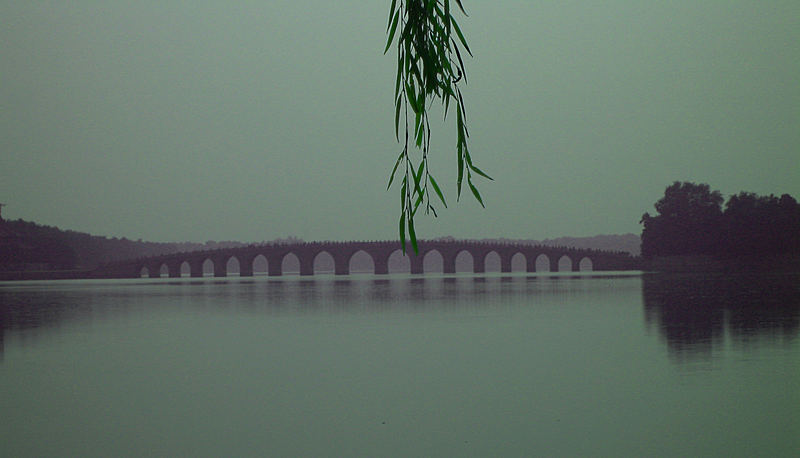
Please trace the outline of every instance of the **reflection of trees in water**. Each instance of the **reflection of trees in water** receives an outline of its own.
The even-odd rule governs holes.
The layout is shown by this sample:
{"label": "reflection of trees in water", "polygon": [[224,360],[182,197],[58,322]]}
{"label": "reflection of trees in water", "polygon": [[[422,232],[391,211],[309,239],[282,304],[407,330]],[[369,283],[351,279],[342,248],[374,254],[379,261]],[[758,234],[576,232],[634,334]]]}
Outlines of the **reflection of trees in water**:
{"label": "reflection of trees in water", "polygon": [[64,291],[57,292],[51,291],[6,291],[0,290],[0,357],[2,356],[4,348],[5,333],[12,330],[37,329],[57,326],[64,321],[71,320],[86,314],[90,307],[87,303],[87,298],[79,293]]}
{"label": "reflection of trees in water", "polygon": [[37,328],[50,326],[80,316],[90,308],[83,294],[63,291],[59,292],[34,291],[16,292],[10,292],[0,291],[0,328],[7,330]]}
{"label": "reflection of trees in water", "polygon": [[733,344],[748,345],[764,341],[777,342],[791,340],[797,337],[800,326],[800,277],[796,274],[742,274],[666,274],[644,275],[643,280],[643,296],[647,326],[657,326],[665,339],[670,351],[679,356],[691,356],[708,355],[713,349],[722,345],[727,335]]}

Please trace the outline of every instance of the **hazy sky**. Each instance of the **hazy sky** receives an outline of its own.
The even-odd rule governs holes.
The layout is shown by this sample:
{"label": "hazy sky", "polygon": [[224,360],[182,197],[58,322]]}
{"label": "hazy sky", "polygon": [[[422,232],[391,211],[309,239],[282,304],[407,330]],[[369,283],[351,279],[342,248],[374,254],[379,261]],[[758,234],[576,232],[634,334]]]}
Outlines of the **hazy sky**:
{"label": "hazy sky", "polygon": [[[394,55],[382,55],[389,1],[78,1],[7,1],[0,3],[0,201],[7,204],[2,215],[96,234],[161,241],[266,240],[292,235],[313,239],[389,239],[397,237],[398,190],[384,190],[397,151],[393,125]],[[433,170],[451,205],[439,218],[419,218],[417,236],[546,238],[640,231],[639,218],[675,179],[706,182],[726,195],[742,190],[800,196],[800,1],[559,1],[464,0],[471,17],[460,20],[475,57],[466,62],[470,82],[465,89],[474,161],[497,180],[478,184],[488,208],[484,210],[471,197],[455,203],[454,119],[433,127]]]}

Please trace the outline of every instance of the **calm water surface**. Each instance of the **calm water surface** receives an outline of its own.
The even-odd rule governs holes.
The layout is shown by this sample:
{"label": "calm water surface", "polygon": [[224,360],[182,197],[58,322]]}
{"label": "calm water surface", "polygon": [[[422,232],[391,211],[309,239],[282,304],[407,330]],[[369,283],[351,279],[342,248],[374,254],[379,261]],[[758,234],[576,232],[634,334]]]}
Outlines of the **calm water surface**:
{"label": "calm water surface", "polygon": [[796,274],[722,276],[674,275],[585,276],[327,277],[303,278],[177,279],[0,283],[0,456],[131,456],[156,455],[236,456],[797,456],[800,452],[800,277]]}

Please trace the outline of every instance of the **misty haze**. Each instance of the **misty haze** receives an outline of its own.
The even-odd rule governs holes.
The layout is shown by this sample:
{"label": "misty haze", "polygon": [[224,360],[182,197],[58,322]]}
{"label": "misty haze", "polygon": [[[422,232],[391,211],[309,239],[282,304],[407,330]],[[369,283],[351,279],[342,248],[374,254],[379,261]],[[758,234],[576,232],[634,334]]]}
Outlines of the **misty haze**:
{"label": "misty haze", "polygon": [[0,456],[796,456],[800,446],[800,181],[800,3],[795,0],[702,2],[543,2],[448,0],[265,2],[151,2],[82,0],[75,2],[2,2],[0,8],[0,410],[5,420]]}

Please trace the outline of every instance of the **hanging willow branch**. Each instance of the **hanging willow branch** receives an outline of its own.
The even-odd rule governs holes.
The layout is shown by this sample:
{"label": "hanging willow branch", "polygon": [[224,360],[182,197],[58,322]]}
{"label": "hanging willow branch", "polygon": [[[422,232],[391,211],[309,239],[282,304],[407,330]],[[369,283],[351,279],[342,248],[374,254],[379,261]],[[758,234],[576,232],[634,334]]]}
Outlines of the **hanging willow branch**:
{"label": "hanging willow branch", "polygon": [[[448,113],[451,100],[456,104],[457,150],[458,170],[457,197],[460,198],[463,178],[466,174],[468,188],[483,207],[483,199],[471,180],[473,172],[488,179],[493,179],[473,164],[467,142],[469,135],[464,101],[459,85],[462,81],[466,84],[466,74],[462,58],[462,49],[472,56],[471,51],[451,11],[450,0],[392,0],[387,28],[388,38],[384,54],[389,50],[395,38],[398,54],[395,93],[395,119],[396,139],[403,145],[388,181],[387,189],[391,187],[396,175],[400,175],[401,212],[399,224],[400,239],[405,253],[406,229],[415,254],[418,248],[413,218],[424,202],[425,213],[437,214],[430,197],[431,189],[446,208],[447,206],[444,195],[429,169],[428,162],[430,131],[428,108],[434,99],[438,98],[444,106],[444,118]],[[417,164],[410,153],[409,146],[422,152]],[[454,0],[461,12],[466,13],[460,0]],[[403,139],[401,143],[400,118],[404,121]]]}

